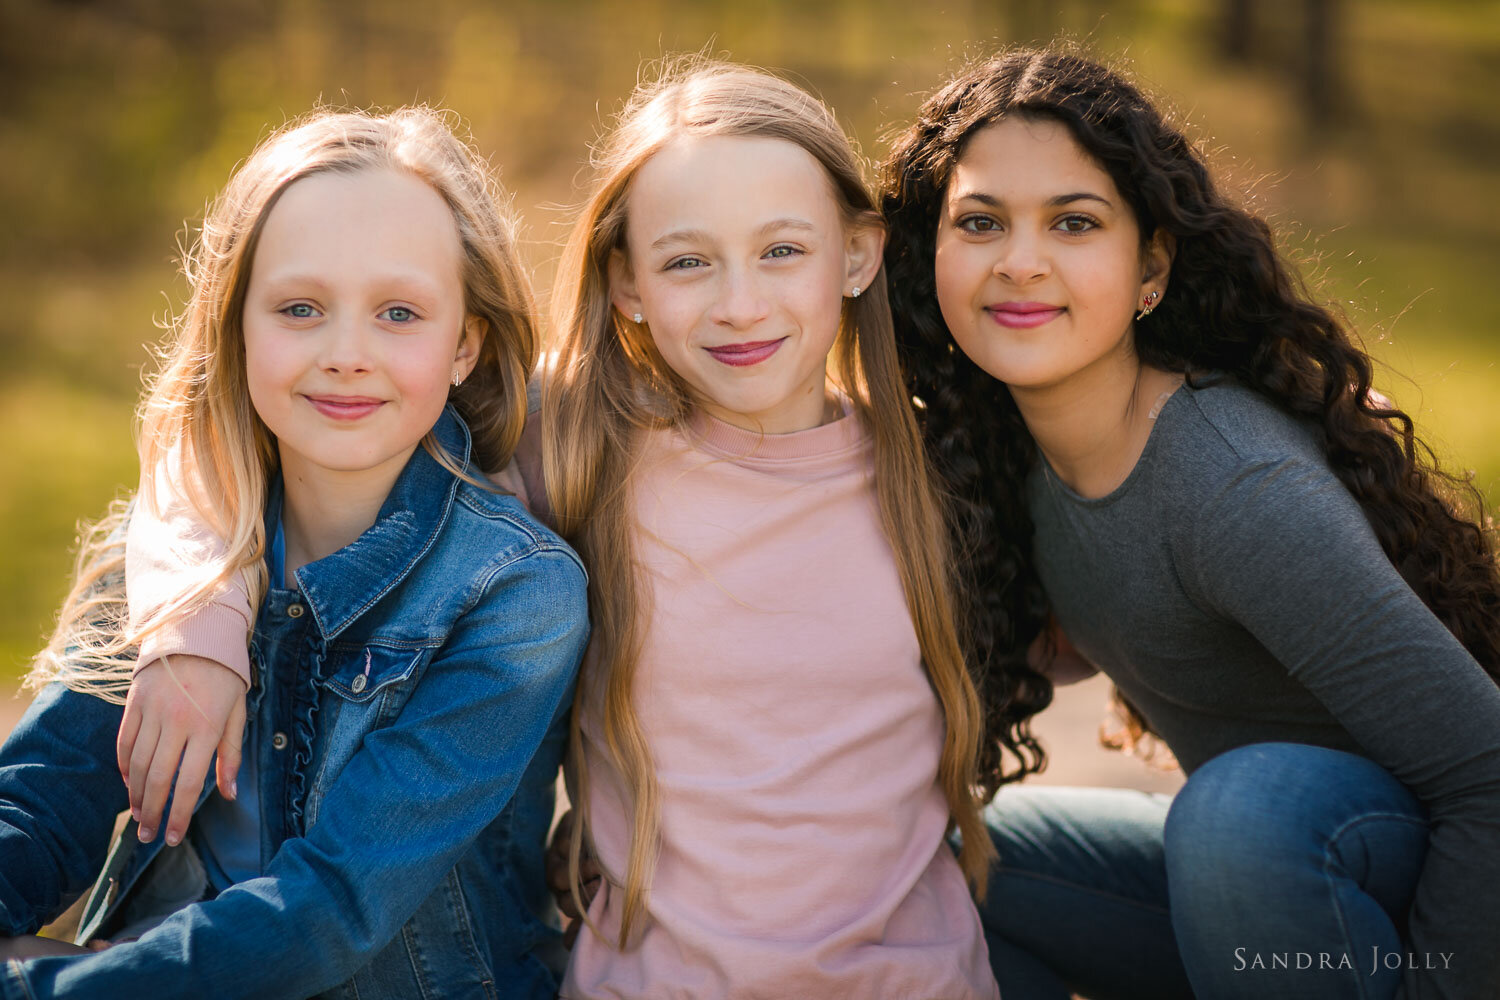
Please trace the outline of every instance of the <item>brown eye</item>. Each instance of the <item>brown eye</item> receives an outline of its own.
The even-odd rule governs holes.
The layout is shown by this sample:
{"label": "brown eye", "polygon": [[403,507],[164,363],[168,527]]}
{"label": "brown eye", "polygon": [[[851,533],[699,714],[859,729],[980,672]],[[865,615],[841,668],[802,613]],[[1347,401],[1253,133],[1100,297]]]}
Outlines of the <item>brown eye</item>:
{"label": "brown eye", "polygon": [[998,221],[992,217],[984,215],[971,215],[961,218],[958,222],[959,228],[972,232],[991,232],[1000,228]]}
{"label": "brown eye", "polygon": [[1076,234],[1083,233],[1097,227],[1098,223],[1090,217],[1082,215],[1070,215],[1059,221],[1058,227],[1065,232]]}

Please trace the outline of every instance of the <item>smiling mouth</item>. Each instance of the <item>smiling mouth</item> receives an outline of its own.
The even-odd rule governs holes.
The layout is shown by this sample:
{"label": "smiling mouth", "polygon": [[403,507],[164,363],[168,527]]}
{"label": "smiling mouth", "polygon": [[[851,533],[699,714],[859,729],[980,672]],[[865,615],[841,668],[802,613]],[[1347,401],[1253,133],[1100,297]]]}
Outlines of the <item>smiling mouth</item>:
{"label": "smiling mouth", "polygon": [[788,338],[784,337],[774,340],[724,345],[704,349],[716,360],[724,364],[736,367],[745,367],[757,364],[771,357]]}
{"label": "smiling mouth", "polygon": [[304,395],[305,399],[324,416],[341,421],[357,421],[372,414],[384,405],[384,400],[368,397],[338,396],[318,396]]}
{"label": "smiling mouth", "polygon": [[1034,328],[1049,322],[1061,315],[1067,310],[1063,307],[1055,307],[1040,303],[1004,303],[997,306],[986,307],[984,311],[990,315],[998,324],[1010,328]]}

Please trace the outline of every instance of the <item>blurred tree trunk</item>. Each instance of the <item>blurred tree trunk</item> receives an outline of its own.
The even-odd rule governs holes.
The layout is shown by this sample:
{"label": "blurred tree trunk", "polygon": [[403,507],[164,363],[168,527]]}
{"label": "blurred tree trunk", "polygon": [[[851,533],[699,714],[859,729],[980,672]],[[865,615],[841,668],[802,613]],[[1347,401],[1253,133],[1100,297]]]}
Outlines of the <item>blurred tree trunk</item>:
{"label": "blurred tree trunk", "polygon": [[1223,0],[1220,45],[1222,54],[1230,60],[1241,63],[1249,63],[1252,56],[1252,39],[1254,31],[1254,0]]}
{"label": "blurred tree trunk", "polygon": [[1341,94],[1339,67],[1339,0],[1305,0],[1306,45],[1303,72],[1303,95],[1307,120],[1316,127],[1332,124],[1340,108]]}

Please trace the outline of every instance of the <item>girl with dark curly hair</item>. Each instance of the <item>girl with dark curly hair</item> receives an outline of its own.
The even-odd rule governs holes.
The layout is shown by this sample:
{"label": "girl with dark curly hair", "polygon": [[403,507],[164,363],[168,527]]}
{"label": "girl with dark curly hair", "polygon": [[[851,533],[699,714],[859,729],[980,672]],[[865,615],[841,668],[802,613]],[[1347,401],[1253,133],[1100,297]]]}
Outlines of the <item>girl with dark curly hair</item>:
{"label": "girl with dark curly hair", "polygon": [[[1039,752],[1025,719],[1049,701],[1059,627],[1081,656],[1104,671],[1189,774],[1175,800],[1107,790],[1008,789],[987,813],[1000,858],[984,908],[993,962],[1007,1000],[1082,992],[1095,997],[1476,997],[1497,995],[1500,959],[1491,942],[1500,914],[1500,578],[1477,492],[1438,471],[1406,414],[1372,391],[1372,363],[1337,316],[1315,302],[1261,220],[1222,194],[1193,145],[1127,80],[1086,58],[1055,49],[1010,51],[964,72],[931,97],[896,141],[884,175],[888,270],[904,362],[927,444],[961,510],[971,641],[992,728],[1026,751],[1017,772],[1034,770]],[[993,753],[985,771],[991,788],[1012,777]]]}

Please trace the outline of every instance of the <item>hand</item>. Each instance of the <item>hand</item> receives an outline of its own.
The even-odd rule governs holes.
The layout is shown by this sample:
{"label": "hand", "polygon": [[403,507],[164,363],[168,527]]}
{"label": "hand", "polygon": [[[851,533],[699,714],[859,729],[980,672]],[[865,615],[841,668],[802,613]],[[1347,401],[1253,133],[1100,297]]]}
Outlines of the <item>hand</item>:
{"label": "hand", "polygon": [[[570,810],[559,819],[548,847],[545,859],[545,877],[558,909],[570,922],[565,930],[564,945],[571,949],[582,924],[582,915],[575,904],[568,877],[568,853],[575,813]],[[599,888],[602,872],[596,860],[589,852],[585,841],[580,856],[580,894],[584,908],[590,905]]]}
{"label": "hand", "polygon": [[1046,676],[1057,686],[1075,683],[1091,677],[1099,672],[1099,668],[1075,648],[1054,618],[1049,618],[1048,624],[1028,648],[1028,665]]}
{"label": "hand", "polygon": [[216,784],[222,796],[235,798],[245,718],[245,683],[236,673],[215,661],[188,655],[175,655],[155,661],[138,671],[130,687],[117,744],[118,764],[129,791],[132,816],[137,820],[139,839],[146,844],[155,840],[164,806],[176,775],[176,792],[166,827],[167,843],[177,845],[185,834],[211,761],[217,750]]}

